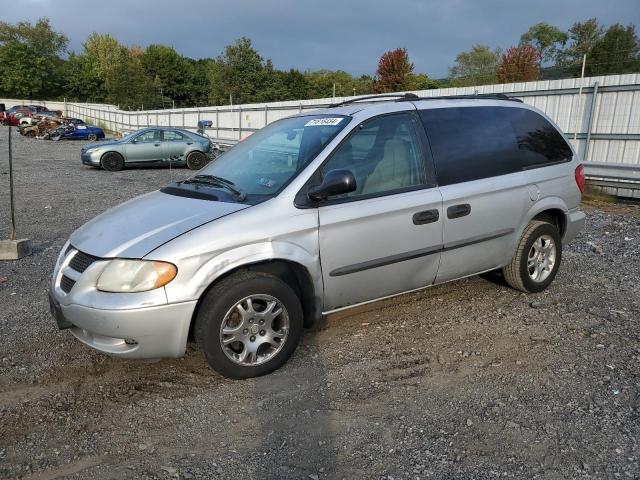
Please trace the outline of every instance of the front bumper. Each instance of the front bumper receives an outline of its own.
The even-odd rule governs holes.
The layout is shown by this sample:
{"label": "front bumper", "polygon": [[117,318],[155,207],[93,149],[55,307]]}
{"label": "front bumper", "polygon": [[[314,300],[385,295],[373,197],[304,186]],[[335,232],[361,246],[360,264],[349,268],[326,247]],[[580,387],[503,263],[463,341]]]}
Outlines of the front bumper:
{"label": "front bumper", "polygon": [[574,239],[577,235],[584,227],[586,220],[586,216],[584,212],[578,209],[573,209],[568,212],[566,217],[567,221],[564,235],[563,239],[563,243],[567,243]]}
{"label": "front bumper", "polygon": [[83,152],[82,154],[81,152],[81,158],[82,164],[92,166],[100,166],[100,157],[101,156],[90,153]]}
{"label": "front bumper", "polygon": [[110,293],[98,291],[95,286],[100,275],[109,261],[98,259],[88,262],[85,253],[85,260],[76,264],[71,263],[75,256],[82,254],[67,243],[63,248],[54,269],[49,296],[51,311],[60,329],[67,329],[82,342],[102,352],[126,358],[147,358],[180,357],[185,351],[190,324],[197,300],[169,304],[164,288],[136,293]]}
{"label": "front bumper", "polygon": [[102,352],[116,356],[133,359],[179,357],[185,352],[190,322],[196,305],[196,301],[136,309],[112,310],[99,309],[75,304],[61,306],[52,295],[51,299],[52,311],[60,329],[69,329],[74,336],[83,343]]}

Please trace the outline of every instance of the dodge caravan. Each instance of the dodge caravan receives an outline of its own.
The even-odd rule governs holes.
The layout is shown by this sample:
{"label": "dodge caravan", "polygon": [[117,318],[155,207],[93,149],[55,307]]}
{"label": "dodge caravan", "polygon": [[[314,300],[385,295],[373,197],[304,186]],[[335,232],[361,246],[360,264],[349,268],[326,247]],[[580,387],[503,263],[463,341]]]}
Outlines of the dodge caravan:
{"label": "dodge caravan", "polygon": [[501,270],[508,285],[524,292],[540,292],[551,284],[561,264],[563,244],[570,241],[584,225],[585,215],[579,208],[584,182],[583,167],[556,125],[540,111],[521,102],[501,96],[419,98],[411,94],[360,99],[279,120],[258,131],[188,179],[131,200],[96,217],[73,233],[61,251],[52,276],[50,303],[59,328],[68,329],[80,341],[103,352],[125,358],[177,357],[184,354],[188,339],[194,338],[212,368],[229,378],[246,378],[266,374],[280,367],[292,354],[305,328],[314,324],[323,314],[483,272]]}

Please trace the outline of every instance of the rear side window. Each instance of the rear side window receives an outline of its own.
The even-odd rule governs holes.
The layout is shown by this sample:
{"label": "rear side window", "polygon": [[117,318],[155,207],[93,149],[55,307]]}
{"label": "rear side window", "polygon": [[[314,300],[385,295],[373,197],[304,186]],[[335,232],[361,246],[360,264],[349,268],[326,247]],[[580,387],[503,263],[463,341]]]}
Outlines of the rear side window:
{"label": "rear side window", "polygon": [[447,185],[513,173],[523,169],[541,167],[549,164],[570,160],[572,152],[562,135],[545,119],[535,112],[526,109],[509,107],[461,107],[457,108],[430,109],[419,112],[427,133],[433,153],[439,185]]}
{"label": "rear side window", "polygon": [[172,131],[168,130],[163,132],[164,141],[175,141],[180,142],[185,141],[188,139],[181,133],[176,131]]}
{"label": "rear side window", "polygon": [[458,108],[431,109],[420,111],[420,116],[425,126],[434,158],[439,185],[447,185],[512,173],[521,170],[516,154],[518,148],[516,136],[508,116],[502,114],[501,109],[489,107],[464,107]]}

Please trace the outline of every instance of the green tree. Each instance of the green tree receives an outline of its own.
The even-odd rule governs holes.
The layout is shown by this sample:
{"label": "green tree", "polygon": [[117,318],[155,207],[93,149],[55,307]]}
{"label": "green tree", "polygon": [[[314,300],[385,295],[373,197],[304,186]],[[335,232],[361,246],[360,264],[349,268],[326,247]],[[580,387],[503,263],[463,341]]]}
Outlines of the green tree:
{"label": "green tree", "polygon": [[635,31],[635,27],[631,24],[625,27],[619,24],[615,24],[610,26],[604,35],[595,44],[591,50],[591,55],[587,58],[586,69],[588,75],[620,74],[640,71],[640,44]]}
{"label": "green tree", "polygon": [[209,79],[209,73],[214,62],[211,58],[197,60],[187,59],[190,64],[189,75],[187,78],[187,82],[186,89],[189,95],[188,100],[188,104],[192,106],[201,106],[209,104],[209,92],[210,88]]}
{"label": "green tree", "polygon": [[565,45],[569,38],[568,33],[563,31],[556,27],[544,22],[532,26],[520,37],[520,45],[530,44],[537,48],[540,53],[541,59],[541,63],[548,63],[554,61],[558,53]]}
{"label": "green tree", "polygon": [[161,45],[154,44],[147,47],[141,55],[140,60],[148,78],[153,79],[154,85],[158,90],[156,95],[160,96],[160,88],[162,91],[162,95],[175,101],[176,105],[181,106],[185,106],[190,105],[193,100],[189,90],[193,76],[193,63],[183,56],[177,53],[174,48]]}
{"label": "green tree", "polygon": [[97,103],[105,101],[106,95],[103,79],[99,76],[97,71],[91,63],[91,59],[87,55],[71,53],[64,65],[63,75],[64,79],[63,88],[64,94],[70,101],[87,101]]}
{"label": "green tree", "polygon": [[456,56],[455,65],[449,69],[449,81],[452,86],[470,86],[497,83],[496,70],[499,63],[501,52],[499,48],[493,51],[487,46],[481,45],[474,45],[470,51],[466,52],[462,52]]}
{"label": "green tree", "polygon": [[15,24],[0,21],[0,63],[2,70],[0,77],[0,92],[3,96],[37,98],[55,98],[60,92],[63,62],[61,56],[65,54],[68,41],[66,36],[53,30],[48,19],[44,18],[38,20],[35,25],[28,22],[19,22]]}
{"label": "green tree", "polygon": [[148,77],[142,62],[143,50],[137,47],[129,48],[121,44],[111,35],[92,33],[84,44],[82,53],[78,55],[72,55],[68,62],[66,70],[67,74],[65,88],[70,98],[95,101],[102,101],[119,105],[123,108],[132,109],[140,109],[144,104],[147,108],[159,106],[159,98],[154,87],[152,79]]}
{"label": "green tree", "polygon": [[557,59],[557,65],[570,75],[580,75],[582,66],[583,55],[590,57],[591,50],[602,37],[604,31],[595,18],[592,18],[585,21],[574,23],[569,29],[569,45],[565,49],[558,52]]}
{"label": "green tree", "polygon": [[436,80],[430,78],[425,74],[413,74],[409,76],[407,86],[408,90],[424,90],[441,88],[441,84]]}
{"label": "green tree", "polygon": [[335,94],[339,97],[354,95],[354,88],[357,94],[369,93],[361,90],[363,83],[355,79],[347,72],[340,70],[335,71],[325,70],[309,70],[304,73],[309,85],[307,98],[327,98],[332,97],[335,84]]}
{"label": "green tree", "polygon": [[242,37],[235,42],[235,44],[226,46],[224,51],[212,65],[209,73],[210,87],[210,100],[216,104],[228,104],[230,95],[234,104],[248,103],[257,101],[260,91],[266,84],[266,73],[267,64],[253,46],[250,39],[246,37]]}

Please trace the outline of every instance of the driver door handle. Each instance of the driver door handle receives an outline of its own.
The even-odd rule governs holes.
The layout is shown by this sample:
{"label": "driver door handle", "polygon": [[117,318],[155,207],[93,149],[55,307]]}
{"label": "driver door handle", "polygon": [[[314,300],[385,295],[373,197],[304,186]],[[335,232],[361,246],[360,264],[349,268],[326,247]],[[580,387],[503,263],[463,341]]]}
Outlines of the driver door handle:
{"label": "driver door handle", "polygon": [[154,146],[158,147],[161,146],[159,143],[155,143]]}
{"label": "driver door handle", "polygon": [[412,218],[415,225],[420,225],[432,223],[438,221],[439,217],[439,213],[437,209],[433,209],[431,210],[427,210],[419,212],[414,214]]}

